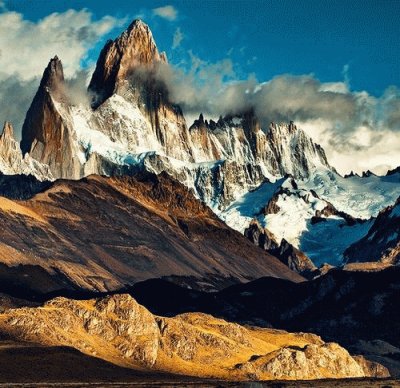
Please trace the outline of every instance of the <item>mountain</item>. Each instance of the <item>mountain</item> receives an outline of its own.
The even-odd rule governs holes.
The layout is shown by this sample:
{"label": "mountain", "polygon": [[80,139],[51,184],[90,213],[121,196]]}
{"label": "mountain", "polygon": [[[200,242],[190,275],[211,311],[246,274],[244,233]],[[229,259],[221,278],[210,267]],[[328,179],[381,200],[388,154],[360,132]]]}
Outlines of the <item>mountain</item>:
{"label": "mountain", "polygon": [[[219,215],[230,226],[243,233],[255,218],[263,228],[267,228],[276,238],[278,246],[283,239],[301,251],[312,260],[315,265],[320,266],[327,263],[337,266],[343,265],[346,261],[345,252],[348,247],[367,235],[380,209],[394,202],[398,196],[400,181],[400,173],[396,172],[388,176],[379,177],[375,175],[363,178],[356,176],[344,178],[332,171],[319,171],[314,172],[308,179],[296,179],[290,176],[279,179],[274,182],[265,181],[256,189],[248,192],[227,206]],[[373,261],[375,257],[369,257],[365,261]]]}
{"label": "mountain", "polygon": [[21,149],[24,154],[27,153],[33,158],[44,164],[49,166],[51,172],[55,178],[70,178],[75,179],[81,177],[81,168],[78,156],[80,149],[76,143],[74,130],[68,124],[57,108],[59,104],[66,100],[63,68],[61,62],[56,55],[49,63],[45,70],[38,90],[27,113],[22,130],[22,134]]}
{"label": "mountain", "polygon": [[395,204],[386,208],[381,211],[366,235],[361,239],[350,246],[344,253],[348,262],[356,262],[373,261],[392,264],[398,264],[400,260],[400,198],[398,198]]}
{"label": "mountain", "polygon": [[252,110],[228,116],[216,122],[206,122],[201,114],[189,130],[180,107],[170,102],[166,85],[156,75],[167,63],[165,54],[159,54],[149,27],[137,19],[116,40],[107,42],[100,55],[88,89],[93,105],[74,104],[68,96],[68,88],[65,83],[61,61],[56,57],[51,60],[45,71],[38,91],[27,114],[23,128],[21,148],[24,153],[28,152],[37,160],[49,166],[54,178],[76,179],[93,173],[109,175],[126,173],[132,165],[140,165],[145,169],[159,173],[165,171],[194,189],[199,198],[211,205],[224,206],[249,189],[257,186],[267,177],[274,177],[289,173],[300,178],[309,177],[314,168],[330,169],[324,151],[317,145],[300,129],[293,124],[272,124],[264,129]]}
{"label": "mountain", "polygon": [[243,236],[228,227],[206,206],[195,198],[190,190],[165,174],[140,173],[132,177],[127,176],[110,178],[93,176],[77,181],[59,180],[29,200],[17,201],[0,197],[0,218],[3,226],[0,238],[0,276],[4,293],[19,287],[22,294],[34,291],[44,293],[62,289],[72,290],[76,289],[106,291],[118,289],[141,280],[156,277],[172,277],[180,284],[203,289],[219,289],[225,285],[257,278],[261,275],[277,276],[296,281],[304,280],[274,257],[261,251]]}
{"label": "mountain", "polygon": [[334,343],[325,343],[317,335],[301,333],[293,334],[272,329],[248,328],[200,313],[188,313],[169,318],[155,316],[128,295],[115,295],[107,298],[80,301],[56,298],[37,308],[8,309],[0,314],[0,332],[10,339],[44,345],[48,347],[63,346],[74,348],[85,354],[113,363],[119,366],[152,373],[156,371],[202,377],[235,380],[308,379],[366,377],[385,377],[389,375],[387,369],[378,364],[370,362],[361,357],[352,357],[345,349]]}
{"label": "mountain", "polygon": [[79,179],[92,174],[110,176],[132,175],[142,170],[158,174],[165,172],[194,191],[195,196],[206,204],[234,229],[243,233],[254,217],[275,236],[279,245],[284,241],[319,266],[323,264],[342,265],[346,249],[366,235],[379,211],[396,200],[400,183],[400,173],[395,171],[383,178],[367,172],[361,177],[354,175],[343,178],[330,166],[323,149],[293,123],[266,123],[259,119],[252,108],[239,112],[232,112],[216,121],[206,120],[202,114],[189,126],[180,107],[171,101],[168,88],[160,75],[168,66],[166,55],[159,52],[149,27],[140,20],[134,20],[120,36],[107,42],[100,54],[85,96],[78,100],[71,97],[68,84],[65,80],[61,61],[57,56],[50,60],[23,125],[21,147],[24,163],[14,143],[8,141],[0,154],[6,155],[0,163],[0,171],[4,174],[31,174],[41,181],[53,181],[59,179]]}
{"label": "mountain", "polygon": [[283,239],[278,243],[276,238],[267,228],[262,228],[259,222],[255,218],[250,224],[248,228],[245,229],[244,234],[248,239],[261,248],[279,259],[291,269],[299,273],[306,278],[314,276],[317,269],[313,263],[305,254]]}

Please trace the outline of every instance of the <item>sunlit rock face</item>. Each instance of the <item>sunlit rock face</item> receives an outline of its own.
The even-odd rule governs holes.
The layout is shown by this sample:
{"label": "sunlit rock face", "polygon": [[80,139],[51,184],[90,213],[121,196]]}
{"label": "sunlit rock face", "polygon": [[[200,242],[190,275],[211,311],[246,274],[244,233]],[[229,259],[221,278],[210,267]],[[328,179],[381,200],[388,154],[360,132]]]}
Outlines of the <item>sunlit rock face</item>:
{"label": "sunlit rock face", "polygon": [[66,98],[64,94],[64,76],[62,64],[58,57],[54,57],[49,63],[45,70],[38,90],[28,111],[23,125],[22,132],[21,150],[24,154],[27,153],[34,159],[48,166],[54,178],[67,178],[76,179],[81,177],[81,164],[78,156],[80,149],[76,141],[76,135],[74,129],[60,111],[58,107],[61,104],[65,104]]}
{"label": "sunlit rock face", "polygon": [[203,377],[229,378],[231,380],[310,379],[364,377],[368,376],[383,377],[388,375],[387,370],[379,364],[368,362],[361,357],[352,358],[347,351],[335,343],[324,343],[319,336],[304,333],[294,334],[270,329],[246,328],[205,314],[189,313],[170,318],[155,316],[128,295],[114,295],[103,299],[80,301],[57,298],[50,301],[40,308],[25,308],[5,310],[0,316],[0,331],[15,339],[38,343],[49,346],[71,346],[86,354],[107,360],[121,366],[144,370],[153,370]]}

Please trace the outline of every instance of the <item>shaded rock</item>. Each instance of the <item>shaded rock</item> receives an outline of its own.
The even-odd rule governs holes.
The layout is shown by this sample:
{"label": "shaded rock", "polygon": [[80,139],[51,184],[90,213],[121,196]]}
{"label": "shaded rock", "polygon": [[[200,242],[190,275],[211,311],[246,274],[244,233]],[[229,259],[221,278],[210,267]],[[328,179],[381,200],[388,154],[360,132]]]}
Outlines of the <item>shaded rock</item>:
{"label": "shaded rock", "polygon": [[276,257],[291,269],[306,277],[312,277],[316,267],[308,257],[302,252],[284,239],[283,238],[279,245],[275,236],[266,228],[262,228],[258,221],[255,219],[250,222],[249,227],[245,229],[244,234],[248,239],[261,248]]}
{"label": "shaded rock", "polygon": [[369,230],[365,237],[351,245],[344,253],[345,257],[349,263],[360,262],[380,262],[384,264],[398,264],[400,260],[400,196],[395,203],[395,204],[386,208],[381,211]]}

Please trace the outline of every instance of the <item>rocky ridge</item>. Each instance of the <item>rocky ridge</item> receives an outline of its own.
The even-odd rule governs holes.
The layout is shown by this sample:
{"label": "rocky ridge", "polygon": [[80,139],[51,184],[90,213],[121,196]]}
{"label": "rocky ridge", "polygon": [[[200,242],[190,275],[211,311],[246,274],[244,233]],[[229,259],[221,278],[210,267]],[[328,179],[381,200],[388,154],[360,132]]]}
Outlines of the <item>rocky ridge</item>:
{"label": "rocky ridge", "polygon": [[54,178],[76,179],[91,174],[113,175],[127,173],[135,166],[159,173],[165,171],[194,189],[199,198],[214,206],[224,206],[246,191],[257,186],[267,177],[276,177],[288,173],[300,178],[307,178],[315,168],[330,169],[324,151],[317,145],[300,129],[293,124],[273,124],[264,129],[252,110],[223,118],[216,122],[206,122],[201,114],[189,130],[180,107],[170,102],[166,86],[157,77],[157,69],[161,66],[166,66],[166,55],[159,53],[149,27],[137,19],[116,40],[107,42],[100,55],[88,89],[93,101],[93,106],[74,105],[65,93],[65,83],[61,61],[56,57],[51,60],[45,71],[38,91],[27,114],[23,129],[21,147],[24,153],[28,152],[38,161],[49,166]]}
{"label": "rocky ridge", "polygon": [[103,299],[79,301],[57,298],[47,302],[43,307],[10,309],[0,314],[0,332],[10,338],[43,344],[49,346],[68,346],[73,347],[86,354],[94,356],[121,366],[147,371],[159,371],[196,376],[243,380],[345,378],[354,377],[387,377],[387,369],[377,364],[365,361],[362,357],[354,358],[343,348],[333,343],[324,343],[319,336],[304,333],[292,334],[277,330],[253,328],[245,328],[205,314],[193,313],[184,314],[171,318],[155,316],[128,295],[115,295]]}
{"label": "rocky ridge", "polygon": [[256,245],[278,258],[291,269],[299,273],[306,278],[312,278],[314,275],[317,268],[310,259],[305,254],[283,239],[278,244],[276,237],[266,228],[262,228],[257,219],[253,219],[250,224],[249,227],[245,229],[244,234],[246,237]]}

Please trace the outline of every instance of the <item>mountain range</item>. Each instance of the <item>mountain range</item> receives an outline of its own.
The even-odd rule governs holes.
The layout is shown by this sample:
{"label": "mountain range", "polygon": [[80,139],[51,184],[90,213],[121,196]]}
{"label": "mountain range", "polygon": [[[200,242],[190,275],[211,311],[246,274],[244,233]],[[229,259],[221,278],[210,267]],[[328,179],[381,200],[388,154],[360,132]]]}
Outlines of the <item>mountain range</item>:
{"label": "mountain range", "polygon": [[[161,75],[169,66],[166,54],[159,52],[149,27],[137,19],[118,37],[106,43],[100,54],[90,82],[78,97],[65,78],[61,59],[56,56],[50,60],[24,121],[21,142],[17,142],[12,123],[6,122],[0,138],[0,292],[36,303],[48,303],[37,310],[15,310],[14,306],[0,315],[0,329],[16,341],[35,341],[44,345],[72,346],[86,354],[99,354],[90,344],[99,336],[104,340],[107,329],[123,316],[130,305],[151,321],[153,343],[141,342],[135,350],[118,340],[98,357],[121,366],[140,368],[158,365],[157,371],[186,374],[192,368],[196,376],[226,378],[226,366],[203,375],[199,372],[207,359],[199,356],[221,341],[247,347],[239,359],[233,345],[229,368],[237,379],[260,379],[287,376],[287,369],[277,371],[276,360],[288,366],[288,359],[317,358],[326,353],[327,364],[336,352],[345,365],[332,374],[311,363],[303,376],[300,372],[305,364],[296,363],[299,378],[387,376],[387,371],[352,357],[343,350],[313,337],[299,340],[293,333],[273,349],[275,358],[260,354],[260,341],[271,341],[265,331],[249,333],[239,326],[228,326],[238,335],[232,339],[223,328],[226,323],[217,320],[211,330],[208,322],[214,318],[186,315],[167,322],[145,310],[129,297],[109,296],[120,291],[130,291],[138,282],[161,278],[179,289],[177,301],[190,289],[196,297],[178,311],[161,298],[153,312],[167,315],[200,311],[243,324],[311,331],[351,347],[337,332],[355,328],[346,321],[334,326],[328,312],[320,325],[311,323],[328,291],[342,296],[354,289],[353,304],[364,306],[356,271],[366,272],[375,280],[400,262],[400,168],[379,176],[367,171],[361,176],[353,174],[343,177],[330,164],[322,147],[293,122],[281,123],[260,121],[251,105],[246,110],[206,119],[202,113],[193,123],[188,123],[183,110],[171,100],[168,86]],[[206,341],[197,351],[193,343],[172,363],[166,360],[178,351],[182,326]],[[87,337],[68,339],[65,334],[47,341],[44,334],[71,324],[78,334],[84,326],[89,333]],[[50,297],[78,295],[102,296],[110,299],[79,303]],[[53,309],[70,314],[69,323],[52,319]],[[236,292],[234,302],[223,299],[228,286]],[[167,325],[180,328],[171,338],[164,336]],[[95,313],[91,321],[81,320],[82,309]],[[269,307],[259,305],[269,294],[275,295]],[[350,276],[343,289],[336,290],[342,276]],[[32,329],[39,321],[44,332],[32,334]],[[253,308],[249,310],[241,299],[248,296]],[[386,336],[385,340],[399,346],[397,337]],[[348,320],[361,322],[364,312]],[[215,293],[209,304],[204,302],[209,292]],[[384,298],[392,298],[392,292],[383,291]],[[335,305],[335,296],[330,295],[329,306]],[[128,353],[138,359],[125,361]],[[151,310],[152,304],[144,299],[143,303]],[[99,320],[106,326],[97,330]],[[113,304],[105,313],[104,304]],[[258,278],[269,278],[264,285]],[[163,351],[154,350],[157,342]],[[302,323],[293,323],[300,315]],[[370,297],[378,298],[379,290]]]}

